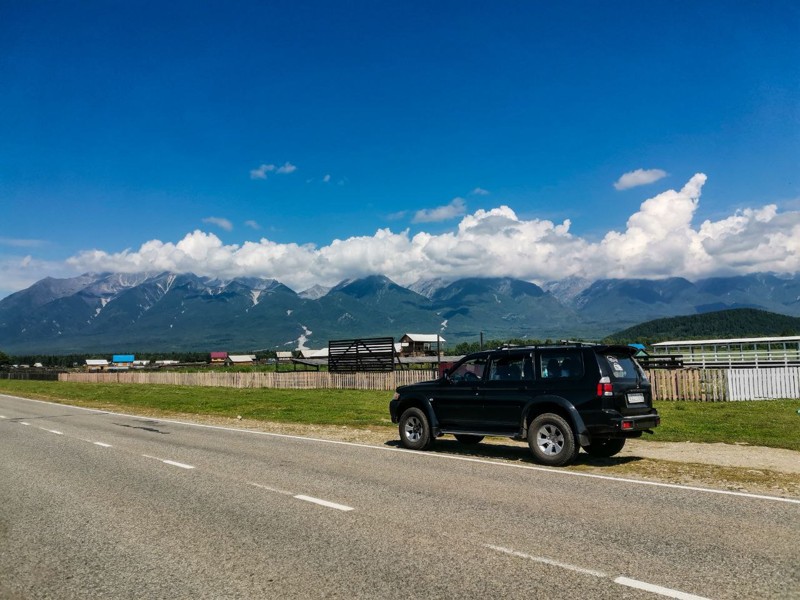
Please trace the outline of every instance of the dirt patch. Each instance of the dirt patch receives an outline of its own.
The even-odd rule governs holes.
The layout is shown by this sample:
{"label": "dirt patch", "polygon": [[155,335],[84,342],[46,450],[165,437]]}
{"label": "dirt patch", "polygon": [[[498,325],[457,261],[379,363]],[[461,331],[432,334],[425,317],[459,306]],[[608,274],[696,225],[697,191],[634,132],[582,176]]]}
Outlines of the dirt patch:
{"label": "dirt patch", "polygon": [[689,442],[657,442],[638,440],[630,440],[619,456],[637,456],[654,459],[704,464],[760,470],[770,470],[785,473],[800,474],[800,452],[783,449],[751,446],[744,444],[730,444],[716,443],[704,444]]}

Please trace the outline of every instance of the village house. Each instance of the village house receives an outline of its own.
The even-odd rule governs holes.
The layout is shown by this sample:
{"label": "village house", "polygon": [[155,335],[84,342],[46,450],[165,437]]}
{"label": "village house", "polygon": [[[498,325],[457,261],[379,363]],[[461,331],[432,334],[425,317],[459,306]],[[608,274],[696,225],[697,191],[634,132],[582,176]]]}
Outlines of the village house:
{"label": "village house", "polygon": [[127,369],[133,366],[135,359],[134,355],[130,354],[118,354],[112,356],[112,368],[117,369]]}
{"label": "village house", "polygon": [[109,368],[109,363],[107,359],[86,359],[85,364],[85,370],[93,372],[104,371]]}
{"label": "village house", "polygon": [[228,359],[228,353],[222,351],[210,352],[210,364],[225,364]]}
{"label": "village house", "polygon": [[253,365],[256,361],[256,355],[229,355],[226,363],[232,366],[236,366]]}
{"label": "village house", "polygon": [[435,356],[444,350],[445,340],[439,334],[427,334],[405,333],[400,340],[400,355],[406,357],[429,356]]}

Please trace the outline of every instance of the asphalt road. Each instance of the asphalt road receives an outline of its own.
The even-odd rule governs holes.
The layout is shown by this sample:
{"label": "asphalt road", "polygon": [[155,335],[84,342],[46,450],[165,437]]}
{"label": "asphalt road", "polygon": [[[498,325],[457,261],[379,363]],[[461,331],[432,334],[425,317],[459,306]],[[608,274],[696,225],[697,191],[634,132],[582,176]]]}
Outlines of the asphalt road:
{"label": "asphalt road", "polygon": [[0,598],[664,598],[800,598],[800,501],[776,498],[714,493],[676,486],[659,486],[511,463],[201,426],[100,412],[0,395]]}

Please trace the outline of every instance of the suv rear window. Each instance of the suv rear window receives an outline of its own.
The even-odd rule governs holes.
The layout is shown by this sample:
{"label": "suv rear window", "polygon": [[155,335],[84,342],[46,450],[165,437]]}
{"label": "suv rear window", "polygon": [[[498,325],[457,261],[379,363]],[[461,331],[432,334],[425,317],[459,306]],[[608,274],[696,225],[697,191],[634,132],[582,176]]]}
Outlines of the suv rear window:
{"label": "suv rear window", "polygon": [[598,358],[603,361],[608,365],[608,372],[613,379],[619,381],[645,379],[645,375],[630,356],[611,353],[606,353],[602,354],[598,354]]}

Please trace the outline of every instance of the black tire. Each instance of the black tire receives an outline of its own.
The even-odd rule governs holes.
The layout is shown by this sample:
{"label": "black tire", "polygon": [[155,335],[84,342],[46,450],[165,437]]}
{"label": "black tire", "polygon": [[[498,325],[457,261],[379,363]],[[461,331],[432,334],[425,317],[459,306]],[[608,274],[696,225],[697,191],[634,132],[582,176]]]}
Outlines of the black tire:
{"label": "black tire", "polygon": [[480,435],[466,434],[455,434],[456,440],[463,444],[472,445],[480,443],[485,437]]}
{"label": "black tire", "polygon": [[431,430],[430,424],[426,414],[419,408],[412,407],[405,410],[402,414],[399,421],[399,432],[402,445],[406,448],[416,450],[425,450],[431,447],[434,439]]}
{"label": "black tire", "polygon": [[573,461],[577,455],[579,448],[576,444],[574,434],[571,427],[567,421],[559,415],[551,413],[545,413],[535,418],[530,424],[528,430],[528,443],[535,460],[541,464],[549,466],[564,466]]}
{"label": "black tire", "polygon": [[624,447],[626,440],[625,438],[599,438],[601,439],[596,439],[589,445],[584,448],[587,453],[592,457],[605,458],[611,457],[619,453]]}

